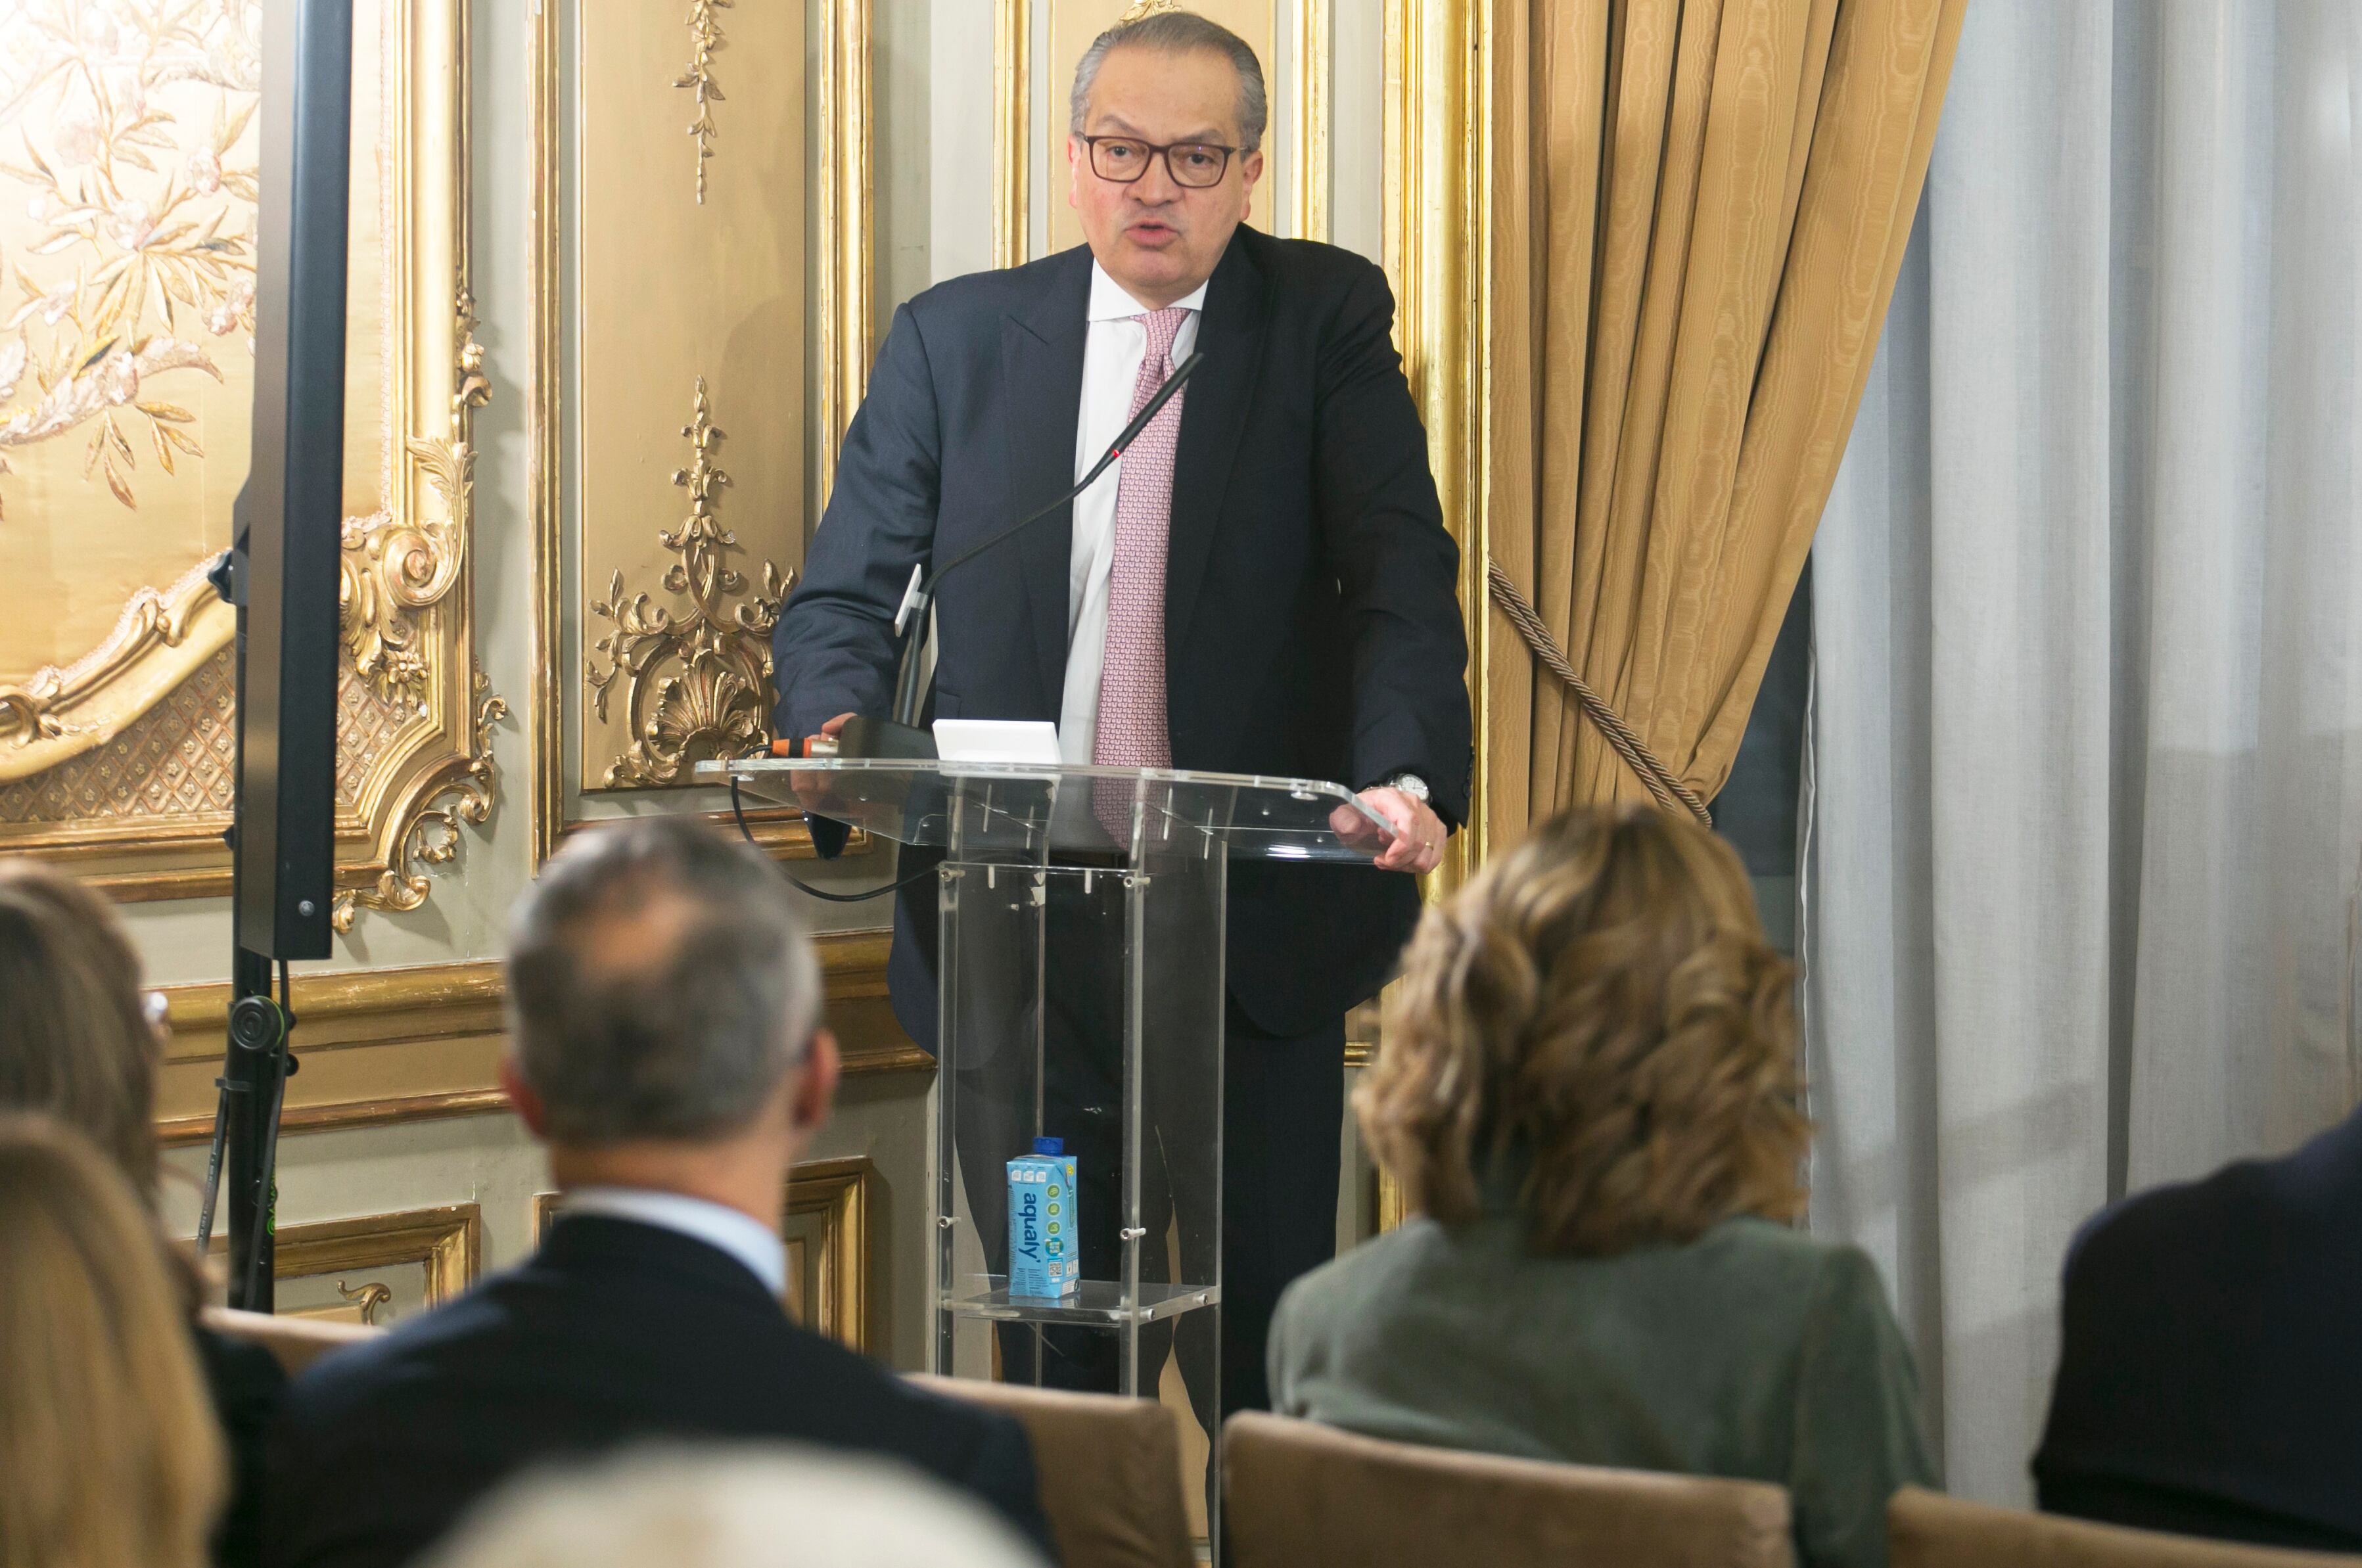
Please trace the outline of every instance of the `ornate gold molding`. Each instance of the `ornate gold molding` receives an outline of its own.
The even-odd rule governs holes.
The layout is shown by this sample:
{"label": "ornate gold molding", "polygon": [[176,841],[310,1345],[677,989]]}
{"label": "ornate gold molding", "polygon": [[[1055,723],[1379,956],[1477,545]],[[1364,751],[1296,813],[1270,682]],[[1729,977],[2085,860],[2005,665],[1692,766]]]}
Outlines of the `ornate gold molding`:
{"label": "ornate gold molding", "polygon": [[1333,66],[1332,23],[1334,0],[1293,0],[1294,125],[1291,194],[1293,236],[1325,242],[1330,239],[1330,85]]}
{"label": "ornate gold molding", "polygon": [[[127,602],[112,634],[102,645],[69,668],[44,667],[21,685],[0,683],[0,780],[31,777],[114,736],[209,655],[226,644],[234,629],[235,612],[216,596],[201,563],[164,591],[142,588]],[[160,660],[156,655],[177,650],[185,657]],[[95,706],[105,711],[85,720],[82,711]]]}
{"label": "ornate gold molding", "polygon": [[1443,515],[1461,549],[1461,600],[1470,646],[1475,758],[1470,823],[1451,841],[1442,867],[1427,881],[1430,898],[1459,885],[1485,856],[1485,703],[1492,654],[1483,573],[1488,547],[1485,448],[1490,370],[1491,152],[1494,0],[1385,0],[1385,265],[1398,302],[1396,330],[1407,377],[1425,425]]}
{"label": "ornate gold molding", "polygon": [[528,703],[529,775],[527,789],[532,866],[537,868],[555,851],[566,817],[564,721],[563,637],[563,491],[562,413],[565,302],[564,224],[561,216],[563,136],[561,122],[564,9],[557,0],[540,0],[531,7],[527,75],[530,134],[526,277],[530,310],[524,392],[527,430],[527,484],[534,595],[531,625],[533,682]]}
{"label": "ornate gold molding", "polygon": [[1031,249],[1029,197],[1032,8],[1029,0],[996,0],[995,23],[994,200],[994,267],[1006,268],[1023,264]]}
{"label": "ornate gold molding", "polygon": [[821,22],[818,123],[821,128],[818,305],[820,338],[816,494],[824,507],[846,428],[865,392],[873,346],[871,0],[820,0]]}
{"label": "ornate gold molding", "polygon": [[[416,1265],[424,1269],[423,1307],[440,1305],[464,1292],[477,1278],[481,1258],[481,1220],[479,1204],[469,1203],[276,1228],[273,1239],[273,1277],[278,1282]],[[367,1284],[348,1293],[339,1280],[338,1292],[368,1315],[392,1297],[392,1290],[381,1284]],[[226,1237],[215,1234],[210,1255],[226,1253]],[[289,1315],[313,1317],[324,1315],[309,1309]]]}
{"label": "ornate gold molding", "polygon": [[335,1286],[343,1304],[305,1309],[292,1309],[278,1315],[336,1321],[353,1322],[364,1327],[378,1327],[378,1313],[394,1298],[392,1287],[380,1281],[365,1281],[358,1286],[348,1286],[339,1279]]}
{"label": "ornate gold molding", "polygon": [[[568,439],[582,417],[568,386],[569,323],[581,304],[567,248],[581,242],[580,196],[566,161],[568,117],[578,103],[579,0],[543,0],[533,8],[527,64],[532,149],[527,290],[534,309],[527,365],[528,489],[532,512],[534,699],[530,708],[532,854],[536,867],[581,823],[573,767],[582,766],[591,790],[608,764],[605,755],[587,756],[580,722],[593,719],[587,692],[574,683],[590,639],[578,646],[570,604],[579,563],[568,555],[577,517]],[[808,428],[814,471],[803,477],[802,493],[822,502],[844,429],[866,385],[872,336],[870,0],[822,0],[813,39],[817,182],[811,193],[814,398]],[[810,856],[809,834],[793,813],[749,813],[758,841],[777,855]],[[716,174],[717,205],[726,205],[727,178]],[[847,853],[868,848],[861,839]]]}
{"label": "ornate gold molding", "polygon": [[712,145],[718,131],[711,106],[725,98],[712,71],[712,55],[726,46],[717,12],[730,7],[735,0],[693,0],[688,19],[692,54],[690,65],[672,85],[694,93],[695,114],[686,131],[696,146],[695,193],[698,204],[704,204],[707,186],[705,163],[714,156]]}
{"label": "ornate gold molding", "polygon": [[664,549],[679,557],[661,579],[664,590],[690,601],[685,619],[652,602],[646,592],[627,596],[622,571],[613,572],[607,597],[590,607],[614,628],[596,641],[585,668],[597,718],[608,719],[610,695],[620,686],[632,742],[605,769],[603,783],[609,789],[662,787],[684,781],[686,766],[701,759],[764,756],[769,744],[769,715],[775,698],[770,635],[794,577],[764,561],[761,588],[734,609],[729,602],[749,592],[749,580],[726,562],[738,542],[715,516],[716,491],[731,481],[712,458],[725,433],[712,424],[705,379],[696,381],[692,420],[680,430],[691,446],[692,462],[671,477],[690,496],[690,510],[678,531],[658,531]]}
{"label": "ornate gold molding", "polygon": [[491,725],[510,713],[506,701],[488,693],[489,682],[479,669],[473,676],[475,708],[471,745],[456,769],[440,772],[430,788],[420,790],[397,820],[392,849],[372,885],[338,892],[331,911],[331,926],[340,934],[350,932],[362,908],[403,913],[423,906],[433,887],[425,867],[447,865],[457,857],[462,839],[461,821],[480,826],[488,822],[495,802],[497,775],[491,747]]}
{"label": "ornate gold molding", "polygon": [[430,675],[433,664],[423,635],[426,612],[444,601],[462,580],[472,521],[472,414],[491,401],[471,294],[463,271],[453,302],[455,380],[446,435],[406,437],[403,450],[440,502],[440,512],[414,507],[403,515],[382,512],[344,522],[339,591],[344,638],[357,672],[381,698],[416,701]]}
{"label": "ornate gold molding", "polygon": [[[294,977],[295,1047],[304,1068],[290,1080],[283,1126],[294,1133],[507,1110],[497,1071],[507,1032],[501,965],[489,959],[389,969],[300,974]],[[892,1018],[885,977],[891,934],[882,930],[823,934],[816,938],[824,989],[824,1010],[851,1076],[933,1072],[933,1057],[911,1042]],[[210,1136],[230,997],[226,983],[167,987],[167,1042],[158,1099],[158,1132],[169,1144],[202,1142]]]}
{"label": "ornate gold molding", "polygon": [[870,1349],[871,1192],[876,1179],[875,1166],[866,1155],[803,1163],[791,1170],[782,1232],[790,1252],[791,1305],[800,1305],[804,1320],[814,1330],[860,1353]]}
{"label": "ornate gold molding", "polygon": [[[469,293],[469,0],[366,0],[356,49],[371,65],[355,83],[374,157],[361,163],[372,196],[355,200],[384,243],[353,258],[373,316],[356,322],[357,352],[381,358],[381,406],[369,422],[382,442],[349,468],[368,512],[347,522],[340,569],[345,645],[353,665],[339,689],[337,878],[345,923],[359,907],[414,908],[428,888],[420,867],[449,858],[448,831],[490,811],[493,783],[483,725],[504,710],[480,691],[472,623],[472,417],[489,392]],[[0,708],[0,783],[14,792],[0,846],[59,858],[121,900],[226,893],[228,722],[225,650],[234,618],[193,570],[155,611],[135,605],[107,658],[83,661],[63,677],[111,683],[101,707],[138,713],[105,731],[50,698],[50,717],[103,748],[85,757],[28,759],[6,739],[7,713],[26,723],[28,702]],[[153,706],[116,700],[136,682],[154,685]],[[205,327],[225,336],[239,326],[238,309],[227,309]],[[175,428],[174,407],[160,404],[147,417]],[[38,767],[39,775],[8,782],[16,767]],[[227,185],[237,170],[202,170]]]}

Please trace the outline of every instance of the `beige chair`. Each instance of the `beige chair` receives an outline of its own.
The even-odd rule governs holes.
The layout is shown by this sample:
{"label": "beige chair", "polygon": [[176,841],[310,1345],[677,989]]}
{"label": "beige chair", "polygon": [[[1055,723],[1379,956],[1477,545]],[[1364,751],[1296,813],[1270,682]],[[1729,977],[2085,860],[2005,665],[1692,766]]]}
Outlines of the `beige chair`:
{"label": "beige chair", "polygon": [[207,1307],[200,1314],[204,1326],[228,1338],[258,1343],[270,1350],[291,1377],[299,1375],[314,1362],[336,1349],[378,1336],[384,1330],[355,1324],[269,1315],[224,1308]]}
{"label": "beige chair", "polygon": [[1374,1440],[1303,1420],[1250,1412],[1232,1417],[1225,1427],[1225,1524],[1234,1568],[1430,1568],[1448,1563],[1603,1568],[1783,1568],[1793,1562],[1789,1500],[1783,1488],[1760,1483],[1541,1463]]}
{"label": "beige chair", "polygon": [[1065,1568],[1189,1568],[1194,1557],[1181,1490],[1178,1430],[1173,1413],[1153,1401],[975,1380],[920,1375],[912,1380],[934,1391],[995,1408],[1017,1419],[1029,1432],[1041,1481],[1043,1505]]}
{"label": "beige chair", "polygon": [[1898,1492],[1889,1504],[1890,1568],[2357,1568],[2362,1556],[2279,1550],[2165,1534],[1966,1502],[1915,1487]]}

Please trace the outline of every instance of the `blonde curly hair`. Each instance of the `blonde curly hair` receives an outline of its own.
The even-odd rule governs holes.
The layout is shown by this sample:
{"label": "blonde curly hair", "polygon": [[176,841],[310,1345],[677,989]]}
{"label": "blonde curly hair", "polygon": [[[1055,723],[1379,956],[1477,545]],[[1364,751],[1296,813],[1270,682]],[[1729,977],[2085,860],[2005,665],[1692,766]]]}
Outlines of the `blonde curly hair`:
{"label": "blonde curly hair", "polygon": [[1792,1220],[1804,1207],[1801,1165],[1810,1129],[1800,1110],[1791,966],[1764,942],[1744,869],[1729,846],[1703,827],[1630,806],[1560,812],[1421,921],[1390,1006],[1378,1058],[1353,1098],[1365,1142],[1403,1187],[1409,1208],[1451,1224],[1480,1214],[1479,1171],[1495,1167],[1519,1173],[1518,1204],[1537,1252],[1606,1257],[1643,1244],[1683,1242],[1738,1213]]}

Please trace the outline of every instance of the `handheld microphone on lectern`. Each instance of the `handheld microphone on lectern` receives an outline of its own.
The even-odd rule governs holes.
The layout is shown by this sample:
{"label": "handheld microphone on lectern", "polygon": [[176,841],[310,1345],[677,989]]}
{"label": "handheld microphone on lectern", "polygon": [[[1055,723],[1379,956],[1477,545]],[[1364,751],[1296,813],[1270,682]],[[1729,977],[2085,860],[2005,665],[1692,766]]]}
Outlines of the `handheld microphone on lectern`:
{"label": "handheld microphone on lectern", "polygon": [[927,634],[927,613],[937,587],[947,575],[988,550],[1000,545],[1074,499],[1096,482],[1182,387],[1205,357],[1195,350],[1183,359],[1078,482],[1032,513],[959,553],[930,574],[917,565],[893,622],[895,635],[904,640],[891,720],[855,717],[845,723],[836,739],[840,756],[877,758],[933,758],[936,755],[932,735],[917,724],[923,698],[920,679]]}

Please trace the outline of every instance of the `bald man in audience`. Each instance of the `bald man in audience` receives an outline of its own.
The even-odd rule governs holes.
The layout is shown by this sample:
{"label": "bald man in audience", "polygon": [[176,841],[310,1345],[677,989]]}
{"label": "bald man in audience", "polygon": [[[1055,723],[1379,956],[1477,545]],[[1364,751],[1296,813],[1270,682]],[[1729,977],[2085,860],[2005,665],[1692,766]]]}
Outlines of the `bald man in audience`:
{"label": "bald man in audience", "polygon": [[481,1496],[521,1468],[655,1437],[792,1441],[898,1459],[978,1499],[1048,1552],[1028,1440],[1012,1420],[927,1394],[787,1319],[781,1220],[790,1167],[828,1118],[839,1071],[835,1042],[819,1024],[819,967],[777,872],[761,856],[682,818],[652,818],[584,835],[553,860],[518,913],[507,964],[513,1047],[503,1077],[520,1116],[548,1146],[560,1214],[531,1260],[374,1342],[326,1359],[294,1385],[271,1444],[263,1560],[273,1568],[388,1568],[415,1559]]}

